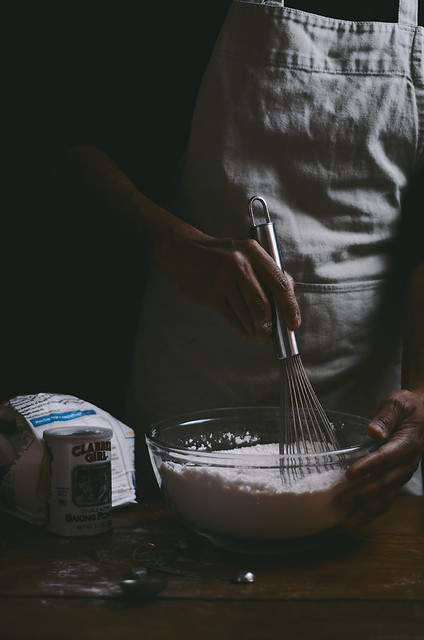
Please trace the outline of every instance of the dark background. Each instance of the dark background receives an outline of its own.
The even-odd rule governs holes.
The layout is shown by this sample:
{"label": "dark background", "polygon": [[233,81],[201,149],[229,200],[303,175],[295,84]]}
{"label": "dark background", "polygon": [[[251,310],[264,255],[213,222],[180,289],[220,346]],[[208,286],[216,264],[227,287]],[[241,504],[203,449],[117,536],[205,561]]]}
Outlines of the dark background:
{"label": "dark background", "polygon": [[[113,1],[103,0],[16,2],[1,10],[5,50],[3,55],[2,220],[0,231],[0,345],[0,402],[15,395],[48,391],[77,395],[122,418],[131,349],[146,270],[144,263],[131,260],[113,246],[104,244],[100,233],[91,236],[49,204],[45,196],[45,180],[59,155],[71,144],[88,141],[101,147],[152,197],[159,197],[185,145],[197,86],[230,0],[189,0]],[[338,18],[369,19],[397,19],[397,0],[357,2],[350,8],[340,3],[299,1],[286,4],[311,11],[328,4],[327,13]]]}
{"label": "dark background", "polygon": [[95,238],[51,206],[45,196],[45,180],[59,155],[71,144],[88,141],[101,147],[153,198],[160,194],[185,145],[195,92],[216,33],[229,3],[214,0],[214,11],[204,11],[200,2],[116,2],[86,0],[78,2],[17,2],[2,12],[6,39],[6,74],[3,98],[6,114],[3,130],[3,208],[0,232],[1,333],[0,402],[15,395],[48,391],[77,395],[122,418],[132,343],[147,267],[102,241],[101,228]]}

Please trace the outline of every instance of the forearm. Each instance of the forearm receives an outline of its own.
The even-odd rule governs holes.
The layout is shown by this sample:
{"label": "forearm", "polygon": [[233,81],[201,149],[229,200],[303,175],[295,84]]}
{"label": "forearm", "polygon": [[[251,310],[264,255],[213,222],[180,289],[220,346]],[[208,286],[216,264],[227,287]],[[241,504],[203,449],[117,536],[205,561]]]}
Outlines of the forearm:
{"label": "forearm", "polygon": [[404,317],[404,331],[403,350],[402,373],[402,387],[411,390],[421,390],[424,394],[424,263],[417,266],[412,273],[409,280],[406,293]]}
{"label": "forearm", "polygon": [[47,185],[48,198],[57,210],[64,213],[67,218],[87,231],[123,250],[127,254],[138,259],[161,263],[166,252],[165,248],[170,237],[184,233],[197,233],[194,229],[145,197],[129,179],[103,151],[89,145],[79,145],[70,149],[59,161],[50,176]]}
{"label": "forearm", "polygon": [[146,198],[119,168],[101,151],[86,144],[71,149],[58,163],[48,182],[48,194],[57,209],[63,211],[69,219],[121,248],[128,254],[154,263],[174,281],[188,297],[222,316],[236,332],[258,343],[264,343],[269,340],[272,328],[272,312],[266,290],[273,296],[281,308],[285,322],[293,330],[300,325],[300,315],[290,276],[282,272],[276,263],[257,242],[249,239],[215,238],[188,224]]}

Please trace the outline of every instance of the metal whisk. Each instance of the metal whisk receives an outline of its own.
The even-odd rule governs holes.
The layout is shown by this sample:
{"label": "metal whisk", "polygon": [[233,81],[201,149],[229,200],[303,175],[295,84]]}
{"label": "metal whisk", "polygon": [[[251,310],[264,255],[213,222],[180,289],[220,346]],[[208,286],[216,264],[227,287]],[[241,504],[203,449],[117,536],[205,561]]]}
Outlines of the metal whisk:
{"label": "metal whisk", "polygon": [[[334,433],[334,429],[318,399],[307,376],[298,350],[295,333],[286,326],[276,303],[273,303],[273,340],[275,353],[280,365],[281,389],[281,406],[282,420],[279,441],[280,454],[288,456],[289,464],[282,469],[282,475],[287,472],[295,478],[307,471],[316,471],[317,467],[311,468],[310,461],[304,469],[299,464],[299,460],[290,464],[290,456],[306,453],[319,454],[336,450],[340,448]],[[282,270],[282,264],[274,227],[271,221],[266,201],[261,196],[255,196],[250,199],[248,207],[249,211],[251,237],[257,240]],[[261,224],[256,224],[253,208],[255,202],[261,203],[266,222]]]}

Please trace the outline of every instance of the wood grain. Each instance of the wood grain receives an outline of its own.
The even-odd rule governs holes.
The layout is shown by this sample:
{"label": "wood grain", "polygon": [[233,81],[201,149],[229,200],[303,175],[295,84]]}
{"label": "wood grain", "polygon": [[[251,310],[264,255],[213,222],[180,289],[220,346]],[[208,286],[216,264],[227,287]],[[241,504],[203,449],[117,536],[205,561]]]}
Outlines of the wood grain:
{"label": "wood grain", "polygon": [[[237,639],[241,629],[246,628],[246,637],[261,640],[277,638],[367,638],[402,634],[410,640],[419,640],[419,633],[424,634],[424,497],[399,497],[389,512],[355,536],[340,533],[330,536],[319,545],[296,553],[266,556],[237,554],[217,549],[208,541],[191,532],[175,519],[160,500],[113,512],[114,531],[99,537],[81,538],[59,538],[36,526],[2,515],[0,521],[0,612],[5,640],[50,638],[48,619],[53,630],[63,623],[63,638],[75,638],[84,626],[83,639],[105,637],[100,630],[108,629],[108,637],[122,640],[137,629],[150,630],[146,638],[184,637],[165,633],[188,631],[188,638],[230,637]],[[172,569],[200,572],[200,577],[164,574],[167,583],[154,601],[129,600],[118,584],[133,567],[164,563]],[[252,584],[237,584],[232,579],[242,569],[253,571],[257,580]]]}

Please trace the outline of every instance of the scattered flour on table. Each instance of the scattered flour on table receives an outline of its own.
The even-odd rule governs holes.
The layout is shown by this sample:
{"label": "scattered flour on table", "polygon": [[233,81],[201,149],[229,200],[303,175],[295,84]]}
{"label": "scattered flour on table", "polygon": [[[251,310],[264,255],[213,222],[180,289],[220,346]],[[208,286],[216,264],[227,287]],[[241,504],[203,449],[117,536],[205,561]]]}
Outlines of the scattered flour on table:
{"label": "scattered flour on table", "polygon": [[309,473],[288,485],[282,481],[278,464],[278,444],[266,444],[232,449],[220,453],[251,455],[254,466],[256,456],[274,456],[275,468],[233,468],[185,465],[170,461],[164,462],[159,469],[162,480],[162,487],[180,515],[195,527],[218,534],[245,539],[268,540],[288,539],[321,532],[341,522],[343,515],[333,500],[344,480],[344,471],[340,469],[331,469],[316,473]]}

